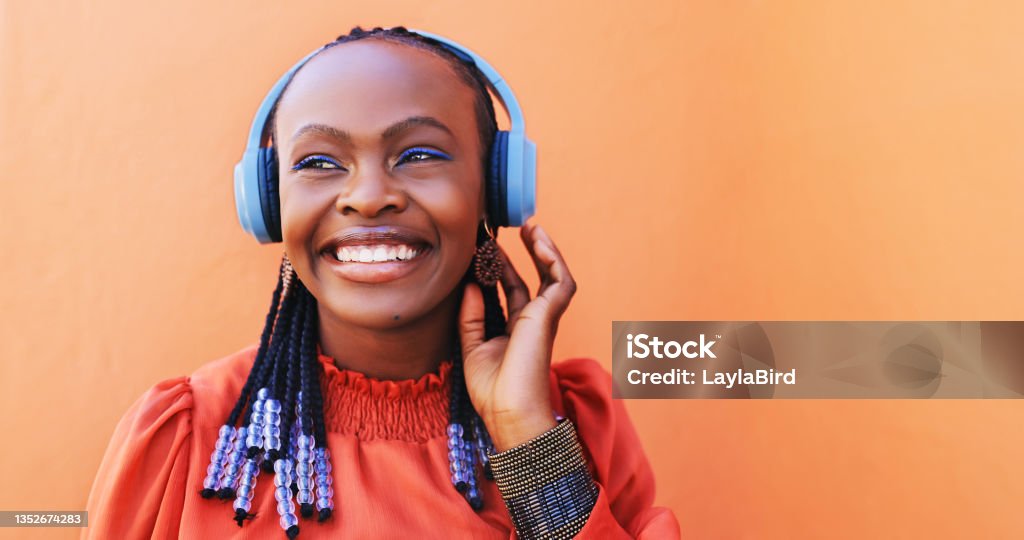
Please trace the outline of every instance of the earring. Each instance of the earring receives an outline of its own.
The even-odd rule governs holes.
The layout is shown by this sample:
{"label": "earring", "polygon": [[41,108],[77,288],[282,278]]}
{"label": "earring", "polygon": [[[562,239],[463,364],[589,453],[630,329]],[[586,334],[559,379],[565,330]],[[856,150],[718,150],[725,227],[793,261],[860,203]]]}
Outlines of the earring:
{"label": "earring", "polygon": [[498,246],[493,237],[486,229],[486,223],[484,227],[485,232],[481,233],[478,238],[478,244],[473,259],[474,278],[480,285],[488,287],[494,286],[500,279],[502,274],[503,266]]}
{"label": "earring", "polygon": [[294,275],[294,271],[286,252],[283,256],[281,266],[282,291],[281,296],[282,300],[287,296],[292,284],[292,279]]}

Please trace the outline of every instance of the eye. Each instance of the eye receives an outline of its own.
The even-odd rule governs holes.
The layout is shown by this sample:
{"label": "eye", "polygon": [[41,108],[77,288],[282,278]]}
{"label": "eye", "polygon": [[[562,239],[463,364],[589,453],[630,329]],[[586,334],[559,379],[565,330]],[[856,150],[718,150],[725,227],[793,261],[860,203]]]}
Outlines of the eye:
{"label": "eye", "polygon": [[423,162],[430,161],[437,159],[448,161],[452,160],[451,156],[441,151],[428,148],[418,147],[405,150],[399,157],[396,164]]}
{"label": "eye", "polygon": [[327,156],[321,155],[311,155],[300,160],[296,165],[292,167],[293,171],[304,169],[344,169],[338,162]]}

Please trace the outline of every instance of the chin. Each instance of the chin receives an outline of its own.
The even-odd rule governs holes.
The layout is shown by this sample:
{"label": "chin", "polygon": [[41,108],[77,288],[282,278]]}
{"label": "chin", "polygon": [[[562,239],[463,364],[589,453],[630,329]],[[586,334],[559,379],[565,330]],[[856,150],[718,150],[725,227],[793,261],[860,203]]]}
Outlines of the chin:
{"label": "chin", "polygon": [[391,294],[376,294],[370,292],[354,295],[348,294],[343,301],[331,302],[326,306],[337,319],[365,328],[384,330],[400,327],[418,319],[431,311],[431,307],[424,304],[424,299],[412,297],[415,295],[401,294],[396,298]]}

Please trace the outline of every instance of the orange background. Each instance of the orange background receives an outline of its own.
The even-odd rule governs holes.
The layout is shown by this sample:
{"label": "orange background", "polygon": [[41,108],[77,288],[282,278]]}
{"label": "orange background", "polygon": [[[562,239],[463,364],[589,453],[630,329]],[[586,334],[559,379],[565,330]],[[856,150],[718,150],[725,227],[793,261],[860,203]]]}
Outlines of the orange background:
{"label": "orange background", "polygon": [[[268,305],[281,248],[259,245],[241,232],[234,213],[231,176],[256,106],[274,80],[302,55],[354,26],[405,24],[449,36],[486,56],[516,89],[540,153],[539,222],[550,230],[581,286],[559,334],[556,357],[589,355],[609,365],[612,319],[760,320],[787,319],[1024,319],[1024,210],[1024,43],[1020,2],[520,2],[486,6],[476,2],[187,2],[0,2],[0,246],[5,254],[0,350],[0,432],[5,437],[0,464],[0,509],[81,509],[114,425],[132,401],[158,380],[185,373],[255,341]],[[1014,401],[640,401],[627,403],[658,478],[658,503],[672,507],[690,538],[1024,537],[1024,484],[1022,403]],[[2,530],[0,535],[73,538],[78,529]],[[515,234],[502,241],[527,268]]]}

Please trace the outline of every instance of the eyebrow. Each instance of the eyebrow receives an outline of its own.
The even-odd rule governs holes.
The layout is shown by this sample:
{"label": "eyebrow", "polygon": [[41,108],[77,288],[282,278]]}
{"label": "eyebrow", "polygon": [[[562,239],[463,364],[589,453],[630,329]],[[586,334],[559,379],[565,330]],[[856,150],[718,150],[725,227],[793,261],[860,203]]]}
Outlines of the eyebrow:
{"label": "eyebrow", "polygon": [[[435,118],[427,116],[413,116],[392,124],[382,132],[381,138],[386,139],[394,137],[417,126],[430,126],[444,131],[450,135],[454,136],[453,132],[443,123]],[[312,123],[303,126],[292,136],[292,143],[305,133],[315,133],[322,134],[347,143],[351,141],[351,136],[348,132],[325,124]]]}

